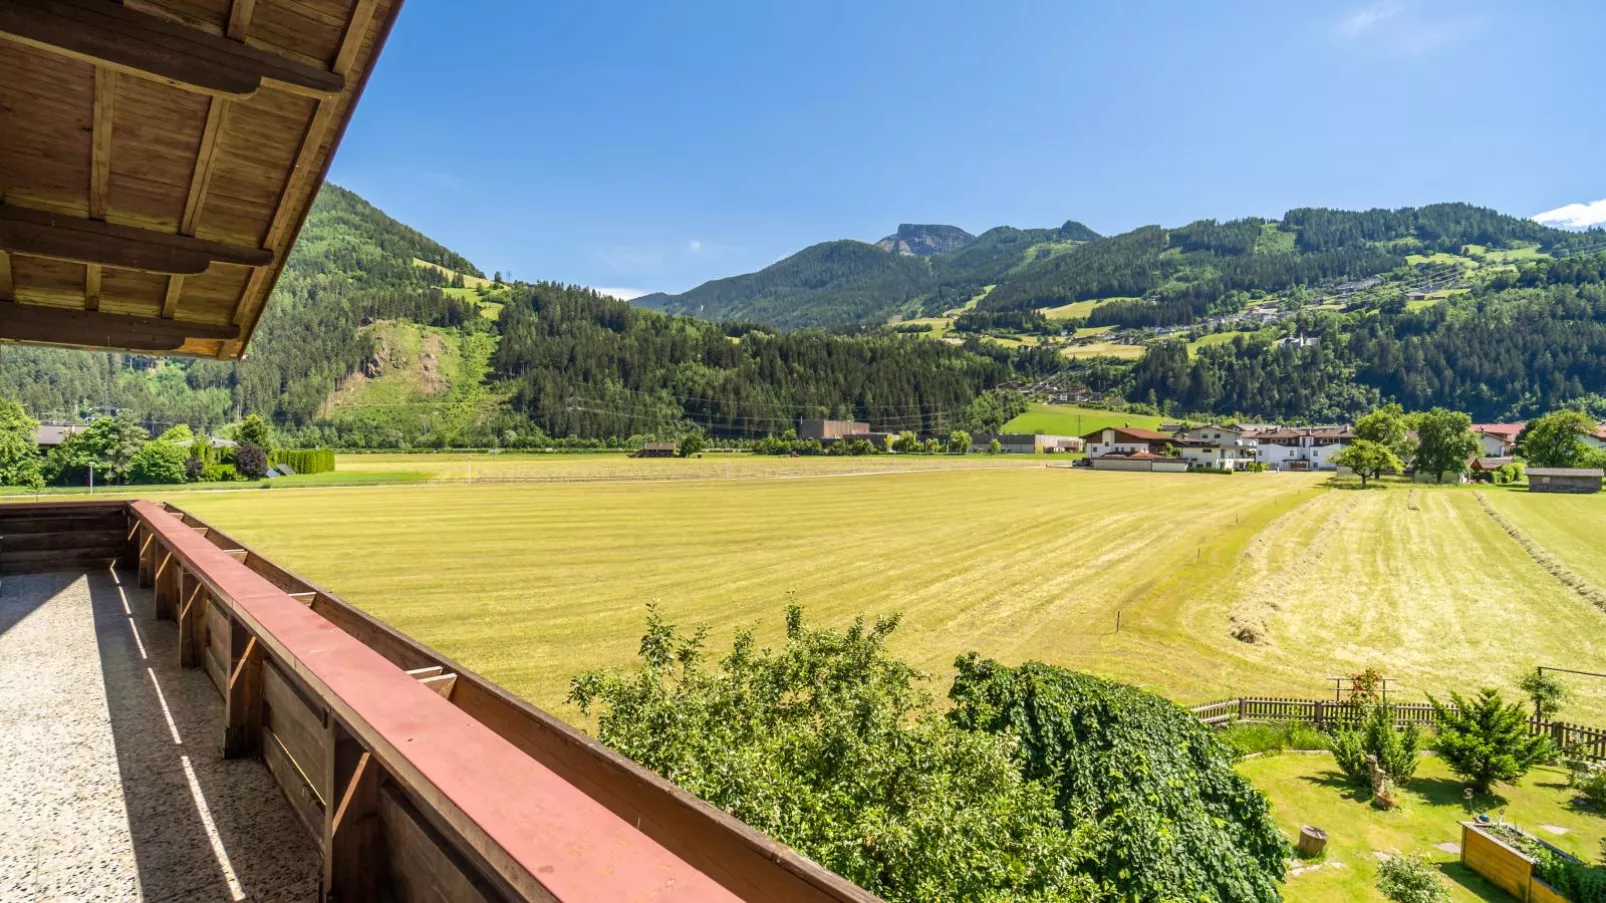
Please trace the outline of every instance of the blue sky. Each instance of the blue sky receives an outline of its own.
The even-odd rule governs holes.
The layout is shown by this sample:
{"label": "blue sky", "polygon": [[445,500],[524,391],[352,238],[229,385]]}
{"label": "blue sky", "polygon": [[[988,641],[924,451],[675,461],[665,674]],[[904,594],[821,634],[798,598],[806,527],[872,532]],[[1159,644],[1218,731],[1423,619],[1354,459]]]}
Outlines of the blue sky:
{"label": "blue sky", "polygon": [[[758,269],[814,242],[837,238],[878,239],[903,222],[952,223],[976,233],[995,225],[1048,226],[1075,218],[1108,235],[1146,224],[1179,225],[1202,217],[1275,216],[1292,206],[1393,207],[1462,199],[1524,216],[1606,198],[1606,126],[1598,68],[1606,32],[1606,5],[1590,0],[1526,4],[1384,0],[1354,2],[1100,3],[920,0],[564,2],[409,0],[335,162],[332,178],[490,270],[622,290],[685,290],[707,279]],[[1604,202],[1572,211],[1581,221],[1606,218]]]}

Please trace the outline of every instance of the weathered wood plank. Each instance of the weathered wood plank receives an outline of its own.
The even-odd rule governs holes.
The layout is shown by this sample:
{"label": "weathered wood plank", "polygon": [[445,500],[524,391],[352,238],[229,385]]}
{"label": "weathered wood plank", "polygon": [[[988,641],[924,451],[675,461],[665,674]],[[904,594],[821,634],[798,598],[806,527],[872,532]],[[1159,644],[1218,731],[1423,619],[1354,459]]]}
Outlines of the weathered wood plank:
{"label": "weathered wood plank", "polygon": [[73,310],[18,303],[0,299],[0,338],[21,341],[73,345],[119,347],[151,351],[176,350],[192,339],[230,340],[239,336],[239,326],[223,326],[186,321],[112,314],[99,311]]}
{"label": "weathered wood plank", "polygon": [[271,263],[275,256],[269,251],[112,223],[0,203],[0,247],[12,253],[83,264],[96,264],[158,275],[201,275],[215,263],[259,267]]}
{"label": "weathered wood plank", "polygon": [[472,878],[473,872],[463,861],[429,826],[415,808],[395,786],[387,785],[381,789],[379,807],[383,840],[388,852],[389,874],[398,899],[436,903],[489,903],[499,898]]}
{"label": "weathered wood plank", "polygon": [[320,95],[334,95],[344,91],[346,80],[342,75],[310,66],[220,35],[214,35],[118,4],[95,0],[9,0],[0,7],[0,37],[191,90],[223,96],[249,97],[268,79],[289,90]]}
{"label": "weathered wood plank", "polygon": [[270,663],[263,670],[263,687],[265,707],[264,722],[278,737],[290,759],[306,777],[321,805],[326,804],[329,787],[329,755],[323,713],[311,710],[278,669]]}

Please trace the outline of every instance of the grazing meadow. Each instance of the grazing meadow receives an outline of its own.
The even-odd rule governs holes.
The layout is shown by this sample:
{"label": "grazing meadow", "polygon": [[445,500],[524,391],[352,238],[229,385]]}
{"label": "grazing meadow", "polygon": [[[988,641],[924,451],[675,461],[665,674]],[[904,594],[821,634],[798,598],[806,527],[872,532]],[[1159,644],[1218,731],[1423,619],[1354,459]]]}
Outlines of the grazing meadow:
{"label": "grazing meadow", "polygon": [[[408,633],[564,717],[580,720],[565,700],[570,679],[584,670],[632,663],[651,602],[682,626],[707,625],[714,648],[726,646],[735,628],[757,625],[764,640],[779,637],[784,606],[797,601],[817,623],[842,625],[859,616],[902,615],[893,650],[934,675],[933,690],[945,689],[953,658],[971,649],[1010,663],[1037,659],[1143,685],[1184,703],[1241,695],[1319,696],[1331,692],[1328,678],[1374,667],[1396,680],[1390,696],[1409,700],[1481,683],[1512,690],[1520,673],[1540,664],[1606,672],[1606,615],[1548,572],[1492,518],[1469,488],[1334,491],[1322,475],[1242,474],[1233,476],[1124,474],[1067,468],[1057,456],[1021,457],[635,460],[602,456],[363,456],[341,459],[342,473],[429,473],[429,483],[173,494],[173,501]],[[1600,572],[1587,546],[1592,520],[1606,527],[1606,499],[1549,497],[1486,489],[1485,496],[1585,574]],[[1606,724],[1606,686],[1580,685],[1564,718]]]}

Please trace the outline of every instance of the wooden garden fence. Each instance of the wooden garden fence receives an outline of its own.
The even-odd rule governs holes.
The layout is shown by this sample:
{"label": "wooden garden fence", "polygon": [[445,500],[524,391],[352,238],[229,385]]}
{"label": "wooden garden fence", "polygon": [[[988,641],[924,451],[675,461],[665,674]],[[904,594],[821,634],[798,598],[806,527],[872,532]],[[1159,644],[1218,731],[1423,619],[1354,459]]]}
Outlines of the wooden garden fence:
{"label": "wooden garden fence", "polygon": [[[1315,699],[1264,697],[1239,697],[1192,706],[1190,710],[1208,726],[1221,727],[1240,722],[1260,723],[1300,722],[1326,730],[1359,722],[1361,710],[1357,703]],[[1606,730],[1566,722],[1529,719],[1530,734],[1550,736],[1558,747],[1577,757],[1597,761],[1606,761]],[[1430,727],[1437,723],[1434,708],[1428,703],[1388,703],[1395,724],[1402,727],[1408,724]]]}

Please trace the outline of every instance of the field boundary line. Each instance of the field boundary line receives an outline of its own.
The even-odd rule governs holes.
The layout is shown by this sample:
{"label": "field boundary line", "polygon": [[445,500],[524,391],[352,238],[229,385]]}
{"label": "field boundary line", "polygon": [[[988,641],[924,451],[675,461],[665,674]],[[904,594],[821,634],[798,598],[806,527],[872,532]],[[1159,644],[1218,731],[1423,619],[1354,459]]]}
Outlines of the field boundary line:
{"label": "field boundary line", "polygon": [[1474,493],[1483,509],[1495,523],[1517,543],[1533,561],[1559,581],[1601,611],[1606,612],[1606,592],[1567,567],[1563,562],[1531,538],[1492,505],[1481,491]]}

